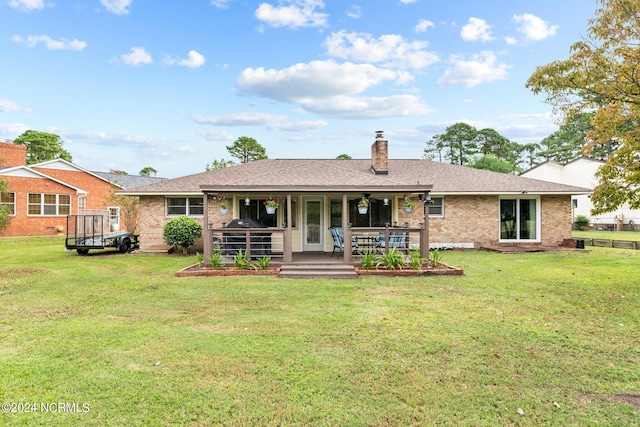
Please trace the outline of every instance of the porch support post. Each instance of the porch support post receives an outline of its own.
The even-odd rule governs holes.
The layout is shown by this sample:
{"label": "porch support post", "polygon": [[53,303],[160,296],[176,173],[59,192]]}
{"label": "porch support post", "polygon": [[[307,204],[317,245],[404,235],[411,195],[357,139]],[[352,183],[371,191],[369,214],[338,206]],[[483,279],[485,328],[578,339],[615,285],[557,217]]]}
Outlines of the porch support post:
{"label": "porch support post", "polygon": [[343,192],[342,203],[342,226],[344,238],[343,246],[344,244],[343,258],[345,263],[352,263],[352,248],[351,244],[352,238],[351,229],[348,225],[348,201],[347,194]]}
{"label": "porch support post", "polygon": [[209,197],[206,191],[203,196],[204,200],[203,201],[204,208],[203,213],[203,230],[204,228],[203,236],[204,240],[203,245],[203,252],[204,257],[203,264],[206,266],[210,266],[209,258],[212,254],[212,231],[209,227],[208,217],[209,217],[208,210],[209,212],[208,203]]}
{"label": "porch support post", "polygon": [[420,230],[420,254],[422,258],[429,258],[429,205],[425,200],[423,204],[424,227]]}
{"label": "porch support post", "polygon": [[283,233],[283,263],[292,263],[292,226],[291,228],[292,220],[292,198],[290,193],[287,193],[287,199],[286,201],[287,207],[286,224],[287,226]]}

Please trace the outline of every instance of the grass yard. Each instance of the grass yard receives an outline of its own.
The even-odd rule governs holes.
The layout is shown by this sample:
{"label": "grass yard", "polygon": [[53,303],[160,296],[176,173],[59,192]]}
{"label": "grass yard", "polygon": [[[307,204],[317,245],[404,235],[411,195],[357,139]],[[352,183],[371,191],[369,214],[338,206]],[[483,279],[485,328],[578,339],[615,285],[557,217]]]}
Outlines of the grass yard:
{"label": "grass yard", "polygon": [[595,230],[583,231],[574,230],[571,235],[575,238],[587,238],[596,239],[619,240],[623,240],[640,241],[640,231],[599,231]]}
{"label": "grass yard", "polygon": [[[174,278],[175,271],[195,262],[195,258],[114,253],[84,257],[63,250],[63,238],[0,238],[0,401],[14,404],[29,403],[36,412],[1,412],[0,425],[105,426],[276,426],[639,426],[640,409],[620,401],[636,402],[640,389],[640,251],[594,248],[587,252],[512,254],[466,251],[443,252],[444,262],[463,268],[466,276],[406,278],[362,277],[356,280],[289,280],[266,277]],[[57,411],[43,412],[51,403]]]}

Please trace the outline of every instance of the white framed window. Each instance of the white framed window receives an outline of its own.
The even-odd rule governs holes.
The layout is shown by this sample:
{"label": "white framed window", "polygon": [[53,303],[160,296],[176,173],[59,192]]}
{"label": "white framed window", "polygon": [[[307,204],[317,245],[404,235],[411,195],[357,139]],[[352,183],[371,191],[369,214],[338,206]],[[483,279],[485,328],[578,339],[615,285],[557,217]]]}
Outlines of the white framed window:
{"label": "white framed window", "polygon": [[5,206],[8,210],[8,211],[11,216],[15,216],[16,214],[16,197],[15,193],[11,192],[6,192],[8,193],[1,193],[0,196],[0,204],[1,206]]}
{"label": "white framed window", "polygon": [[71,214],[71,196],[67,194],[52,194],[28,193],[28,199],[27,212],[29,216],[62,216]]}
{"label": "white framed window", "polygon": [[430,218],[431,216],[435,217],[444,216],[444,198],[442,197],[432,197],[431,200],[432,203],[428,204],[428,209]]}
{"label": "white framed window", "polygon": [[119,225],[120,213],[120,207],[116,206],[110,206],[107,208],[109,212],[109,225],[110,231],[119,231],[120,227]]}
{"label": "white framed window", "polygon": [[538,241],[540,238],[540,203],[538,198],[510,198],[506,197],[500,199],[500,241]]}
{"label": "white framed window", "polygon": [[166,216],[179,216],[183,215],[190,216],[203,216],[204,206],[203,197],[166,197]]}
{"label": "white framed window", "polygon": [[80,215],[84,215],[86,212],[86,197],[82,196],[78,198],[78,214]]}

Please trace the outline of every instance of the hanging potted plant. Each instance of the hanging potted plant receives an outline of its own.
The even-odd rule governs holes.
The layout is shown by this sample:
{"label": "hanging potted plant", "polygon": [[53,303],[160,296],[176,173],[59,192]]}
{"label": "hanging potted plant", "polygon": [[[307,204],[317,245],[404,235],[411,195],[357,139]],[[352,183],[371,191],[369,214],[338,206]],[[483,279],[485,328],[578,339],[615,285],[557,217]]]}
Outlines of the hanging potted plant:
{"label": "hanging potted plant", "polygon": [[358,210],[359,214],[363,214],[361,215],[367,214],[369,203],[369,199],[363,197],[358,203]]}
{"label": "hanging potted plant", "polygon": [[404,212],[407,214],[411,214],[413,210],[413,209],[417,207],[417,204],[410,199],[408,198],[406,198],[404,202]]}
{"label": "hanging potted plant", "polygon": [[225,199],[223,200],[222,200],[219,206],[221,215],[222,214],[227,214],[229,210],[229,201]]}
{"label": "hanging potted plant", "polygon": [[279,206],[277,199],[271,199],[271,198],[266,200],[262,203],[265,205],[267,214],[275,214],[276,210]]}

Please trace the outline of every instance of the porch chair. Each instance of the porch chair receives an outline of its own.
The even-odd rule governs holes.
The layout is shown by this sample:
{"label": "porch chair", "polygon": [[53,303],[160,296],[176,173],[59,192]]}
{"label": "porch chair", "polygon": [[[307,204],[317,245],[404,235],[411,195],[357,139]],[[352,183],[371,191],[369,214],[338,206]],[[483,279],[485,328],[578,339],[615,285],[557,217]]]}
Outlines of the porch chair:
{"label": "porch chair", "polygon": [[[406,244],[407,232],[389,232],[389,249],[396,248],[399,250],[403,250],[406,249]],[[376,249],[383,251],[386,247],[385,236],[385,232],[380,232],[380,236],[379,240],[376,245]]]}
{"label": "porch chair", "polygon": [[[330,227],[329,230],[331,234],[333,242],[333,250],[331,256],[335,253],[337,248],[339,251],[338,256],[341,250],[344,254],[344,233],[342,227]],[[358,243],[352,240],[351,245],[352,250],[358,247]]]}

